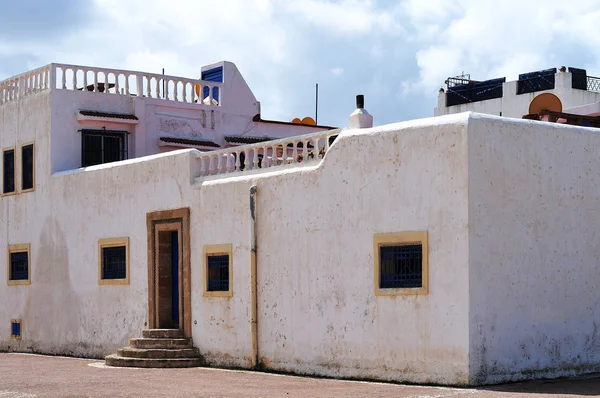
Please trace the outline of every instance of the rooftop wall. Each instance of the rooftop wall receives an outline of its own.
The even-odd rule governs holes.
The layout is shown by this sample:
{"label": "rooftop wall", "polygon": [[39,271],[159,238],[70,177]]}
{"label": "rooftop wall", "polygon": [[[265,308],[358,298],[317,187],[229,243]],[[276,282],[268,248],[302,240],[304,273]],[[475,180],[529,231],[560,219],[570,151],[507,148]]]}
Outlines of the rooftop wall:
{"label": "rooftop wall", "polygon": [[[468,379],[468,307],[467,272],[466,127],[464,116],[391,125],[370,130],[346,131],[338,138],[321,161],[228,176],[193,179],[200,173],[196,150],[185,150],[53,175],[44,195],[36,194],[29,203],[18,204],[13,198],[1,198],[10,218],[3,218],[0,243],[31,243],[32,285],[0,289],[0,300],[6,319],[0,325],[0,348],[98,357],[111,353],[141,332],[147,319],[147,281],[146,212],[188,206],[191,210],[192,308],[193,340],[210,364],[249,367],[253,361],[250,327],[250,230],[249,187],[257,184],[258,341],[260,361],[266,368],[312,374],[442,383],[466,383]],[[430,294],[423,296],[374,296],[373,238],[375,233],[426,229],[429,234]],[[233,244],[233,298],[203,297],[202,250],[205,244]],[[130,285],[110,286],[98,285],[97,239],[112,237],[130,237],[131,269]],[[9,318],[23,319],[23,340],[19,343],[8,340]],[[6,275],[6,264],[0,261],[0,275]],[[14,214],[20,214],[22,222],[15,222]]]}
{"label": "rooftop wall", "polygon": [[597,129],[576,127],[542,122],[514,121],[477,115],[469,121],[469,184],[470,310],[471,382],[477,384],[532,378],[568,376],[600,370],[600,343],[598,336],[600,313],[600,296],[596,293],[600,282],[598,263],[600,254],[598,226],[600,222],[600,169],[597,162],[600,157],[600,136]]}
{"label": "rooftop wall", "polygon": [[[0,349],[101,357],[127,344],[129,337],[139,336],[148,321],[147,212],[184,207],[190,207],[192,333],[194,342],[210,365],[253,367],[251,328],[250,186],[257,185],[258,354],[261,365],[268,369],[318,375],[446,384],[476,384],[522,378],[552,376],[598,370],[600,347],[595,340],[598,316],[596,224],[598,174],[595,169],[600,136],[591,129],[470,114],[462,114],[357,130],[343,130],[321,160],[204,176],[198,150],[184,150],[51,175],[48,184],[33,193],[0,198],[2,209],[0,247],[27,242],[31,245],[31,285],[0,288]],[[427,295],[379,296],[374,293],[374,233],[428,231],[429,290]],[[233,248],[233,298],[204,297],[203,246],[230,243]],[[130,237],[130,285],[98,285],[98,238]],[[9,340],[9,319],[22,318],[23,341]],[[6,263],[0,261],[0,275],[6,275]]]}

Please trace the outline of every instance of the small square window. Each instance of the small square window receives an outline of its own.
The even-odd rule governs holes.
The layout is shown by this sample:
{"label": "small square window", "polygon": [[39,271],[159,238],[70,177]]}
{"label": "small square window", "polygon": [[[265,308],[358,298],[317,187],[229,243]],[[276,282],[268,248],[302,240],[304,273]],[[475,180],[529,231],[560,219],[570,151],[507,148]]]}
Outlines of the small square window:
{"label": "small square window", "polygon": [[99,282],[101,285],[108,284],[129,284],[129,238],[111,238],[109,239],[101,239],[99,242]]}
{"label": "small square window", "polygon": [[231,244],[220,245],[204,246],[205,289],[204,295],[208,297],[231,297],[233,293],[232,288],[232,245]]}
{"label": "small square window", "polygon": [[11,338],[20,340],[21,338],[21,320],[19,319],[11,319]]}
{"label": "small square window", "polygon": [[375,295],[415,295],[428,293],[428,252],[427,233],[423,231],[410,231],[401,233],[383,234],[376,234],[374,238],[375,278]]}
{"label": "small square window", "polygon": [[8,250],[7,262],[8,278],[8,285],[27,285],[31,283],[30,260],[30,248],[29,244],[19,244],[17,245],[9,245]]}

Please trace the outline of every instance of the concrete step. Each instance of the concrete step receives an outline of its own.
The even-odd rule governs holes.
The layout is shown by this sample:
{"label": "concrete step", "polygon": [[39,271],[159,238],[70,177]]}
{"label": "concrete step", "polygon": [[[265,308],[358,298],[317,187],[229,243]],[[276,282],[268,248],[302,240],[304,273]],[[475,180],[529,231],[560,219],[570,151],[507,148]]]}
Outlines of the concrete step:
{"label": "concrete step", "polygon": [[117,349],[117,355],[121,357],[136,358],[158,359],[181,358],[195,358],[199,357],[199,352],[198,348],[168,349],[144,349],[127,347]]}
{"label": "concrete step", "polygon": [[142,337],[147,338],[183,338],[183,331],[178,329],[146,329],[142,331]]}
{"label": "concrete step", "polygon": [[132,348],[149,349],[171,349],[192,348],[192,342],[190,338],[130,338],[130,345]]}
{"label": "concrete step", "polygon": [[113,354],[105,357],[106,365],[110,366],[121,367],[155,368],[180,368],[197,367],[201,366],[202,362],[201,358],[177,358],[161,359],[135,358],[123,357]]}

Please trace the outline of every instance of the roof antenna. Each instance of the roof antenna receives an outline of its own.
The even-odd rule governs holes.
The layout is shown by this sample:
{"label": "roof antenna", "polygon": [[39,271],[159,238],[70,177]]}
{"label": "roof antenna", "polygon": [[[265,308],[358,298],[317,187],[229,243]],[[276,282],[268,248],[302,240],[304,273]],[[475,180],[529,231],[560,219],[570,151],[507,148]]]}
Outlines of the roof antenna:
{"label": "roof antenna", "polygon": [[315,124],[318,125],[318,83],[316,83],[315,104]]}

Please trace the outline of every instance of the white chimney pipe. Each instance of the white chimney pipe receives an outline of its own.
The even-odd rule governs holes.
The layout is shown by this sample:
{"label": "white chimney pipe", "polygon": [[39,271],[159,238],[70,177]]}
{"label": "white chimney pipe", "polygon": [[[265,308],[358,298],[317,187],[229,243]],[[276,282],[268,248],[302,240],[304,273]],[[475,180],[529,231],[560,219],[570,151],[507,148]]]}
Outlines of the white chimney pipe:
{"label": "white chimney pipe", "polygon": [[373,118],[364,107],[364,95],[357,95],[356,98],[357,109],[350,115],[348,124],[349,128],[368,128],[373,127]]}

